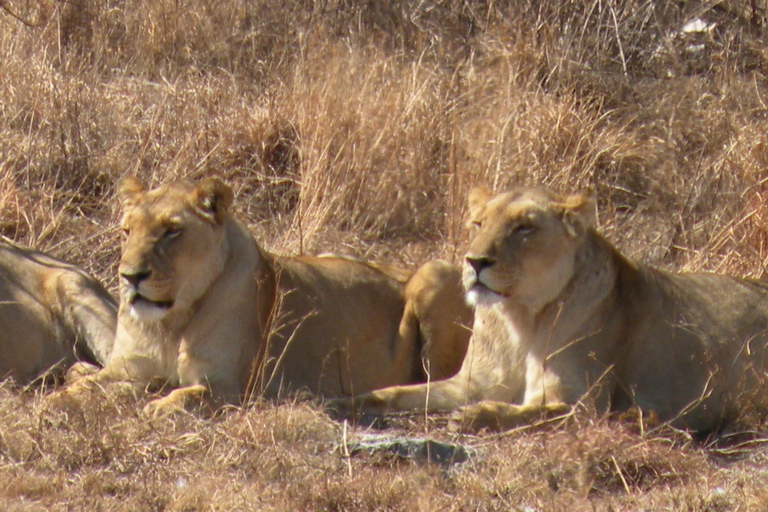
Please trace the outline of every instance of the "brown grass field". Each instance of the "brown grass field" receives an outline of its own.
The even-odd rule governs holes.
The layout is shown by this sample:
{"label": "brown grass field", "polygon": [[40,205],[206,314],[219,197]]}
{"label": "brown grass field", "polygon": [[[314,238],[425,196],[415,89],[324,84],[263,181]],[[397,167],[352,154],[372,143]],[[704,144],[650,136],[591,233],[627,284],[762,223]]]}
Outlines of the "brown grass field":
{"label": "brown grass field", "polygon": [[[0,236],[84,266],[115,291],[119,242],[114,186],[123,174],[138,175],[153,185],[178,177],[220,176],[235,187],[237,214],[267,249],[284,254],[335,252],[408,267],[435,256],[459,263],[468,239],[463,227],[465,195],[473,184],[486,183],[498,191],[515,185],[544,183],[562,191],[590,188],[597,194],[600,230],[627,255],[668,269],[707,270],[760,278],[768,258],[768,6],[767,0],[669,2],[649,0],[423,0],[285,0],[279,3],[260,0],[0,0]],[[420,462],[382,452],[348,455],[350,444],[364,432],[329,420],[313,402],[258,402],[209,420],[193,415],[149,422],[140,416],[142,399],[108,390],[101,401],[56,413],[42,406],[42,388],[21,389],[0,383],[0,509],[7,511],[459,510],[540,511],[748,511],[768,508],[768,422],[757,410],[717,436],[700,439],[631,416],[609,419],[583,411],[567,422],[499,435],[459,436],[445,430],[445,418],[399,417],[377,434],[431,438],[472,448],[468,462],[450,465]]]}

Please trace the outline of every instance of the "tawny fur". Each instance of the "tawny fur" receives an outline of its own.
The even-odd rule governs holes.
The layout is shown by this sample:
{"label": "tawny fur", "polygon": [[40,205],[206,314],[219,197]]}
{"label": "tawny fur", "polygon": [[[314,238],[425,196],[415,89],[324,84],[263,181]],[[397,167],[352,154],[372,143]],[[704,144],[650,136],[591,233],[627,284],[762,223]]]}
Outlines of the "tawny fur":
{"label": "tawny fur", "polygon": [[[165,382],[178,389],[148,404],[145,413],[159,415],[184,407],[185,401],[206,397],[214,403],[239,403],[253,393],[277,396],[303,390],[326,398],[423,380],[423,365],[444,378],[456,372],[470,335],[458,322],[470,322],[471,312],[462,302],[459,270],[435,261],[406,280],[405,273],[344,257],[280,257],[259,248],[246,228],[230,214],[232,190],[214,177],[194,185],[183,180],[148,191],[132,177],[122,181],[119,194],[123,205],[122,227],[126,233],[119,270],[121,274],[121,299],[115,348],[106,369],[81,383],[80,390],[90,382],[128,381],[141,390],[153,381]],[[451,293],[429,293],[445,281]],[[446,323],[446,314],[465,316]],[[424,324],[434,317],[439,319],[440,326]],[[432,307],[446,310],[432,316]]]}
{"label": "tawny fur", "polygon": [[421,385],[391,387],[329,404],[333,408],[348,415],[353,409],[376,414],[402,410],[458,411],[453,420],[468,428],[506,429],[527,424],[543,416],[566,412],[579,401],[587,400],[602,412],[636,406],[676,425],[698,431],[714,430],[733,418],[746,404],[763,402],[768,336],[768,285],[762,282],[714,274],[682,274],[666,272],[628,261],[593,229],[594,203],[584,195],[560,196],[546,189],[520,189],[495,196],[485,189],[474,189],[470,196],[471,224],[477,227],[467,254],[464,276],[468,299],[475,305],[474,333],[459,374],[444,381]]}
{"label": "tawny fur", "polygon": [[100,365],[105,364],[112,349],[116,320],[116,303],[99,282],[79,268],[39,252],[22,248],[6,243],[0,243],[0,378],[12,377],[18,384],[25,384],[46,373],[59,374],[77,360]]}

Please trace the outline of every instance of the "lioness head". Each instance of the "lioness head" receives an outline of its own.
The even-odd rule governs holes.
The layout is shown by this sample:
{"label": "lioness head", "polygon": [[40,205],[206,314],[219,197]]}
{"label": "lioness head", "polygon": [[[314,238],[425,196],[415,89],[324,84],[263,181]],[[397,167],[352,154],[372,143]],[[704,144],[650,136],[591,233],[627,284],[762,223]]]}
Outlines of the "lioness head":
{"label": "lioness head", "polygon": [[121,312],[127,310],[133,318],[142,321],[159,321],[176,310],[188,311],[195,300],[202,296],[223,267],[226,256],[225,224],[233,194],[229,187],[216,178],[209,178],[196,185],[186,181],[177,181],[149,191],[135,178],[126,177],[119,184],[118,193],[123,209],[121,225],[124,235],[121,260],[119,265]]}
{"label": "lioness head", "polygon": [[560,196],[544,188],[522,188],[495,196],[486,188],[474,188],[469,195],[470,223],[476,230],[467,253],[464,270],[464,281],[468,301],[474,305],[512,300],[536,312],[559,295],[573,275],[576,249],[582,238],[594,223],[594,202],[585,195]]}

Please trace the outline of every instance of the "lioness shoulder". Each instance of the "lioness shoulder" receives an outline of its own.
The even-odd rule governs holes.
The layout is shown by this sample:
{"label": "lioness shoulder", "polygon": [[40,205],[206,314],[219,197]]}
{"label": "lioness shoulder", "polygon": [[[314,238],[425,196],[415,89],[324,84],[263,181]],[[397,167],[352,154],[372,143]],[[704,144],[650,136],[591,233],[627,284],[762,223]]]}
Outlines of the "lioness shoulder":
{"label": "lioness shoulder", "polygon": [[79,268],[37,251],[26,249],[7,243],[0,243],[0,349],[0,378],[12,377],[17,383],[24,384],[48,372],[59,373],[78,360],[100,365],[105,364],[112,349],[116,319],[116,302],[99,282]]}
{"label": "lioness shoulder", "polygon": [[[146,413],[157,416],[181,408],[191,400],[205,399],[215,403],[238,403],[255,393],[276,396],[304,390],[322,396],[330,397],[423,380],[419,355],[423,344],[434,350],[442,344],[430,337],[435,330],[419,322],[416,331],[403,330],[407,283],[400,274],[349,258],[331,257],[286,257],[272,254],[258,246],[246,228],[231,213],[233,194],[228,185],[213,177],[195,184],[182,179],[148,191],[137,179],[127,178],[121,182],[118,194],[123,207],[122,228],[125,233],[120,264],[120,304],[115,348],[105,369],[69,392],[74,394],[93,381],[129,381],[142,390],[152,381],[165,382],[176,388],[167,395],[147,403]],[[447,301],[463,302],[460,292]]]}
{"label": "lioness shoulder", "polygon": [[715,429],[740,411],[746,400],[763,400],[768,337],[768,286],[761,282],[715,274],[676,274],[629,262],[594,229],[594,203],[581,193],[564,197],[544,188],[524,188],[493,196],[487,189],[475,189],[470,195],[470,222],[475,228],[466,257],[464,285],[475,308],[474,332],[462,367],[456,377],[429,385],[403,386],[374,391],[349,402],[336,402],[334,407],[380,413],[401,409],[462,410],[454,417],[466,427],[513,428],[545,415],[565,412],[576,403],[588,399],[602,412],[636,406],[674,424],[699,431]]}

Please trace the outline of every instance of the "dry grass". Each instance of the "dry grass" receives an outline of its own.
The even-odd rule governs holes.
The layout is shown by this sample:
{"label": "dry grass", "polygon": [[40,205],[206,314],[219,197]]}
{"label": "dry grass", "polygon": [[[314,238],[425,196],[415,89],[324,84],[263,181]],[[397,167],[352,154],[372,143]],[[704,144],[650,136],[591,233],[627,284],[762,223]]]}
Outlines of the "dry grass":
{"label": "dry grass", "polygon": [[[83,265],[113,288],[118,247],[113,196],[114,183],[125,173],[137,174],[154,184],[179,176],[221,175],[236,187],[238,212],[265,246],[284,253],[341,252],[409,266],[435,255],[458,261],[466,243],[461,221],[468,187],[482,181],[499,190],[518,184],[546,183],[560,190],[589,187],[598,194],[600,227],[625,253],[669,269],[707,269],[761,277],[768,254],[768,92],[765,1],[655,2],[648,0],[509,1],[453,0],[434,2],[189,0],[119,1],[2,0],[0,24],[0,235]],[[212,421],[187,416],[174,422],[145,422],[135,398],[117,392],[64,415],[43,410],[36,391],[20,391],[0,386],[0,501],[4,510],[642,510],[752,510],[765,503],[768,474],[760,440],[768,433],[760,416],[739,427],[750,432],[708,443],[678,434],[640,432],[632,421],[597,420],[587,414],[564,426],[503,436],[460,439],[480,450],[473,462],[447,470],[379,456],[342,457],[337,447],[341,430],[308,404],[259,404]],[[453,440],[439,425],[407,422],[393,429]],[[684,33],[681,27],[695,18],[710,26],[704,32]],[[25,26],[6,10],[37,26]]]}
{"label": "dry grass", "polygon": [[[38,394],[20,393],[7,385],[0,387],[0,502],[5,510],[495,510],[659,510],[758,510],[767,498],[766,455],[754,447],[740,448],[737,460],[725,459],[715,447],[706,448],[679,432],[639,433],[636,422],[577,417],[566,424],[497,436],[465,437],[448,434],[439,424],[400,420],[390,434],[423,436],[473,447],[476,452],[468,462],[450,467],[417,463],[384,454],[359,454],[346,459],[341,425],[333,422],[309,404],[257,404],[245,410],[232,410],[216,419],[203,419],[192,415],[148,422],[138,414],[142,405],[132,395],[113,388],[78,408],[47,410]],[[352,440],[359,434],[351,429],[347,437]]]}

